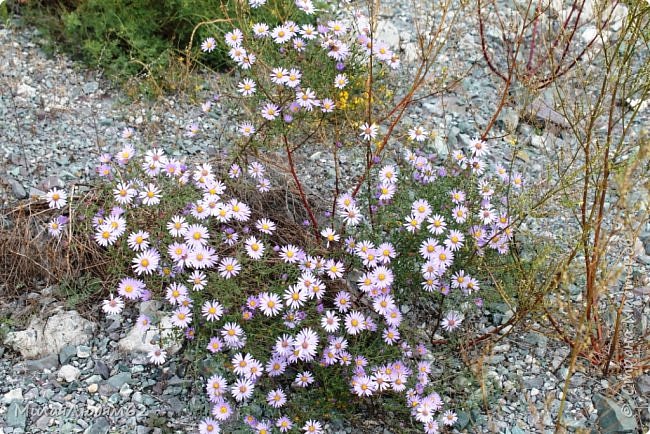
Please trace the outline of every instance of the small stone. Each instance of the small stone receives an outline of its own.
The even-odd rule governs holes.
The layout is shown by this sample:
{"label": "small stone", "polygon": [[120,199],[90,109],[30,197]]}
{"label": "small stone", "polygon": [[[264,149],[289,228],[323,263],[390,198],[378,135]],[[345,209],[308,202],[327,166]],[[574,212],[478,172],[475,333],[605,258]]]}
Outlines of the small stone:
{"label": "small stone", "polygon": [[99,387],[99,394],[102,396],[109,396],[116,392],[118,389],[108,384],[101,384]]}
{"label": "small stone", "polygon": [[96,360],[95,363],[94,373],[99,375],[105,380],[109,378],[110,376],[110,371],[106,364],[102,361],[100,360]]}
{"label": "small stone", "polygon": [[94,383],[92,384],[90,384],[87,389],[89,393],[93,394],[97,392],[99,388],[98,384]]}
{"label": "small stone", "polygon": [[72,365],[63,365],[59,370],[56,377],[63,379],[67,382],[70,383],[77,380],[80,375],[80,370]]}
{"label": "small stone", "polygon": [[119,391],[119,393],[123,398],[127,398],[130,396],[133,391],[129,386],[128,384],[123,384]]}
{"label": "small stone", "polygon": [[35,423],[36,427],[40,429],[41,430],[46,430],[47,428],[50,424],[50,417],[47,415],[42,415]]}
{"label": "small stone", "polygon": [[637,389],[640,395],[650,395],[650,374],[646,374],[637,378],[636,383]]}
{"label": "small stone", "polygon": [[136,403],[142,403],[143,399],[143,396],[141,392],[137,391],[134,393],[133,394],[131,400]]}
{"label": "small stone", "polygon": [[92,81],[83,85],[83,91],[87,94],[93,93],[97,91],[99,89],[99,85],[96,81]]}
{"label": "small stone", "polygon": [[463,411],[459,411],[457,414],[458,420],[457,419],[457,424],[455,427],[460,430],[462,430],[467,427],[470,421],[470,417],[469,414]]}
{"label": "small stone", "polygon": [[596,408],[598,412],[598,417],[597,422],[602,432],[613,433],[637,433],[637,423],[632,411],[626,412],[617,402],[610,398],[600,395],[596,395],[593,399]]}
{"label": "small stone", "polygon": [[528,389],[540,389],[542,388],[544,383],[544,379],[541,377],[531,377],[533,378],[524,379],[523,382],[525,388]]}
{"label": "small stone", "polygon": [[119,390],[123,385],[132,382],[131,372],[121,372],[111,377],[107,380],[107,384]]}
{"label": "small stone", "polygon": [[96,374],[89,377],[84,380],[86,384],[100,383],[102,381],[102,377],[99,375]]}
{"label": "small stone", "polygon": [[105,417],[101,417],[96,419],[94,423],[83,433],[85,434],[107,434],[110,428],[110,425],[108,421]]}
{"label": "small stone", "polygon": [[5,421],[8,427],[19,428],[25,429],[27,418],[27,408],[24,406],[14,401],[8,406],[5,417]]}
{"label": "small stone", "polygon": [[11,390],[5,394],[4,395],[1,402],[4,404],[10,404],[13,402],[22,402],[23,400],[23,395],[22,390],[21,388],[17,388]]}
{"label": "small stone", "polygon": [[59,366],[59,360],[57,355],[53,354],[36,360],[29,360],[25,361],[25,365],[26,370],[31,371],[36,371],[53,370]]}
{"label": "small stone", "polygon": [[28,97],[33,97],[36,95],[37,89],[33,87],[23,83],[23,84],[19,85],[16,91],[17,95]]}
{"label": "small stone", "polygon": [[90,357],[91,352],[91,348],[87,346],[83,345],[81,345],[77,347],[76,353],[78,358],[86,358]]}
{"label": "small stone", "polygon": [[7,180],[11,187],[12,192],[15,198],[18,199],[23,199],[27,198],[27,193],[25,189],[22,184],[15,179],[11,177],[7,179]]}
{"label": "small stone", "polygon": [[59,361],[62,365],[67,364],[69,360],[77,354],[77,350],[75,346],[71,345],[67,345],[63,347],[59,353]]}
{"label": "small stone", "polygon": [[516,109],[510,108],[504,108],[500,116],[504,126],[506,130],[512,132],[516,130],[519,123],[519,115]]}

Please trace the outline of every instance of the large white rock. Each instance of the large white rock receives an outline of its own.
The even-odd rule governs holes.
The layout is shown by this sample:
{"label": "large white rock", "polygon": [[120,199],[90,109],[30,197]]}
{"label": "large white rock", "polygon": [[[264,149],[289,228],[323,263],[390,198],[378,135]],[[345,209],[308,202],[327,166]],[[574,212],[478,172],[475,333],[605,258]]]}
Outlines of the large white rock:
{"label": "large white rock", "polygon": [[160,322],[157,326],[153,326],[145,332],[136,325],[130,331],[127,335],[118,342],[118,349],[123,352],[128,353],[134,353],[147,354],[159,346],[151,343],[153,341],[158,339],[158,337],[162,338],[163,345],[168,354],[175,354],[181,349],[181,342],[174,340],[175,333],[173,324],[169,316],[165,316],[161,318]]}
{"label": "large white rock", "polygon": [[97,327],[96,324],[83,318],[75,311],[65,311],[56,313],[45,320],[37,316],[32,317],[26,330],[7,333],[4,344],[21,353],[24,358],[31,359],[41,358],[49,355],[58,354],[65,345],[78,345],[87,343],[92,337]]}
{"label": "large white rock", "polygon": [[375,39],[387,43],[392,50],[397,51],[400,41],[400,32],[396,25],[389,21],[380,21],[377,27],[377,31],[375,35]]}

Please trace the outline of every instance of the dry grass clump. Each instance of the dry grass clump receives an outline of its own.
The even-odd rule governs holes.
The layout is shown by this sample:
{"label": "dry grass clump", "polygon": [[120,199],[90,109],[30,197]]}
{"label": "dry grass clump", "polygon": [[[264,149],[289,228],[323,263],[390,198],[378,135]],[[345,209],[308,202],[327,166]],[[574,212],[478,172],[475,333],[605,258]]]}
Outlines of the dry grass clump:
{"label": "dry grass clump", "polygon": [[[98,281],[105,291],[101,291],[92,297],[84,297],[87,302],[97,301],[104,296],[130,264],[114,263],[121,257],[113,257],[93,239],[92,219],[95,211],[103,207],[110,208],[111,204],[103,203],[98,190],[91,190],[81,195],[72,195],[71,201],[64,211],[70,221],[60,237],[49,236],[47,223],[61,213],[60,210],[50,210],[45,202],[32,199],[21,202],[5,209],[0,216],[0,297],[11,298],[19,296],[26,288],[45,285],[60,285],[65,282],[66,291],[57,291],[61,297],[71,297],[79,282]],[[279,230],[272,237],[275,244],[307,245],[314,239],[302,223],[308,218],[297,194],[280,178],[273,184],[277,186],[263,195],[251,185],[236,183],[228,187],[231,194],[251,206],[251,223],[261,218],[268,218],[276,222]],[[75,185],[67,191],[75,191]]]}
{"label": "dry grass clump", "polygon": [[17,296],[24,288],[38,284],[50,285],[77,278],[87,272],[102,277],[105,273],[105,259],[101,249],[92,238],[90,229],[91,221],[87,219],[84,213],[89,203],[97,198],[91,191],[84,196],[75,198],[75,203],[68,207],[70,223],[60,238],[51,237],[47,230],[47,222],[56,216],[58,211],[48,209],[46,203],[32,200],[24,201],[4,211],[1,217],[2,223],[0,230],[0,279],[3,283],[1,296]]}

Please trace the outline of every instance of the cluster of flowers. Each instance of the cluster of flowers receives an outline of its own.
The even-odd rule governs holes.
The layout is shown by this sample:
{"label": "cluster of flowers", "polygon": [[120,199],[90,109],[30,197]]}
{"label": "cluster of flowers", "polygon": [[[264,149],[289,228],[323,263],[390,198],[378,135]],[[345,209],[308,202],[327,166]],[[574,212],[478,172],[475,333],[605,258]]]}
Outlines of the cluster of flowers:
{"label": "cluster of flowers", "polygon": [[[425,427],[426,432],[437,432],[439,422],[434,416],[442,407],[442,400],[434,391],[428,391],[431,362],[424,360],[428,352],[423,345],[411,346],[399,335],[403,317],[391,290],[394,277],[389,265],[397,254],[392,244],[384,243],[376,247],[368,241],[346,240],[347,251],[363,260],[364,272],[355,287],[329,295],[326,282],[340,281],[347,275],[346,264],[341,259],[312,256],[298,246],[286,245],[269,248],[266,238],[277,229],[272,220],[260,219],[254,223],[256,235],[245,225],[250,223],[251,208],[234,198],[226,198],[226,185],[216,177],[209,165],[203,164],[191,170],[181,164],[172,175],[163,169],[172,161],[160,149],[148,150],[139,164],[133,160],[135,153],[130,145],[126,145],[112,159],[102,155],[102,165],[111,165],[112,172],[140,170],[143,179],[125,180],[124,176],[115,176],[112,198],[114,205],[109,213],[100,213],[94,217],[95,238],[100,245],[108,247],[118,244],[123,237],[132,252],[132,276],[124,276],[102,308],[110,315],[121,314],[126,301],[143,301],[155,295],[148,289],[146,279],[155,273],[171,277],[164,289],[165,297],[171,307],[171,322],[185,333],[187,339],[194,339],[194,328],[201,323],[223,322],[217,334],[204,343],[211,353],[231,351],[232,381],[218,374],[205,381],[208,398],[213,403],[212,416],[201,423],[201,432],[218,432],[219,424],[227,421],[234,412],[228,397],[239,403],[249,400],[261,377],[275,378],[281,376],[294,365],[316,364],[323,367],[336,365],[350,367],[350,391],[360,397],[389,393],[403,393],[413,414]],[[238,310],[212,299],[195,308],[191,294],[204,291],[214,273],[222,279],[235,279],[249,262],[268,260],[280,260],[299,269],[299,277],[281,293],[262,291],[242,302],[240,320],[225,320],[226,313]],[[170,218],[166,225],[167,236],[152,240],[152,232],[140,228],[129,232],[128,215],[160,205],[163,193],[163,181],[171,177],[176,181],[173,185],[179,188],[190,187],[199,192],[200,198],[186,206],[185,210]],[[250,321],[258,313],[268,318],[277,317],[288,330],[276,338],[267,360],[257,360],[246,351],[247,337],[240,321]],[[404,358],[369,367],[367,355],[349,353],[350,341],[363,333],[380,333],[387,346],[399,345]],[[294,424],[286,415],[274,420],[247,420],[258,433],[270,429],[272,421],[281,432],[287,432]],[[361,214],[350,194],[339,198],[339,207],[350,225],[358,224]],[[266,393],[268,406],[277,409],[284,408],[291,391],[274,388]],[[298,372],[292,384],[295,389],[311,386],[315,382],[313,373],[309,369]],[[60,208],[66,204],[65,192],[54,188],[45,197],[53,208]],[[247,167],[250,180],[258,180],[264,172],[263,166],[253,162]],[[149,355],[152,363],[163,364],[167,356],[164,348],[156,348]],[[307,433],[322,433],[322,423],[309,419],[302,428]],[[339,241],[340,237],[331,227],[321,232],[328,245]],[[217,252],[221,245],[238,249],[232,256],[220,257]],[[151,327],[154,320],[143,315],[136,321],[143,330]],[[442,419],[445,424],[453,424],[456,418],[453,412],[447,411]],[[237,166],[229,169],[230,178],[236,178],[244,171]],[[383,179],[392,179],[389,167],[381,170]],[[350,211],[356,209],[357,221],[348,218]],[[237,224],[246,238],[239,240]],[[360,300],[355,291],[365,296]]]}
{"label": "cluster of flowers", "polygon": [[[414,234],[420,234],[425,224],[427,235],[422,241],[418,252],[422,261],[421,265],[422,287],[426,292],[438,292],[448,296],[452,290],[461,290],[463,297],[475,294],[480,288],[479,281],[457,266],[452,268],[457,254],[467,243],[467,237],[475,242],[469,246],[482,256],[487,248],[495,250],[500,254],[507,254],[513,234],[511,219],[506,210],[499,210],[492,202],[495,191],[494,181],[517,192],[523,187],[523,176],[519,173],[510,174],[503,166],[497,165],[491,178],[485,171],[485,163],[481,158],[489,154],[489,147],[483,140],[475,139],[470,144],[467,154],[460,150],[453,153],[453,159],[458,168],[451,174],[443,167],[438,167],[433,164],[435,157],[429,158],[409,150],[405,150],[405,159],[411,168],[413,180],[423,185],[434,183],[438,178],[455,175],[468,171],[472,173],[476,182],[476,192],[480,198],[479,208],[473,210],[465,191],[454,189],[449,192],[448,217],[435,212],[427,199],[414,199],[408,213],[404,215],[401,230]],[[387,287],[391,286],[393,275],[382,266],[396,254],[391,243],[384,243],[376,247],[368,241],[358,242],[352,237],[345,240],[347,252],[358,254],[364,265],[375,270],[370,274],[365,274],[358,287],[363,291],[372,290],[369,296],[376,297],[378,290],[384,289],[383,278],[387,279]],[[378,205],[371,208],[374,213],[381,207],[391,203],[397,191],[399,171],[395,165],[386,165],[379,170],[375,196]],[[347,226],[356,226],[364,218],[354,198],[347,193],[337,199],[337,214]],[[444,316],[440,326],[447,331],[453,331],[462,324],[463,314],[451,309]],[[408,132],[415,140],[421,142],[427,139],[417,136],[427,132],[421,127],[417,127]],[[332,233],[327,229],[322,234],[332,240]],[[479,306],[483,301],[478,297],[475,301]],[[502,204],[507,204],[504,197]],[[470,221],[477,224],[469,225]]]}
{"label": "cluster of flowers", "polygon": [[[317,420],[302,420],[283,413],[301,389],[328,386],[317,381],[316,369],[346,369],[350,392],[361,399],[379,395],[403,395],[407,408],[427,433],[439,432],[439,424],[452,425],[458,420],[453,410],[443,411],[442,399],[430,385],[431,357],[425,346],[407,340],[400,302],[394,290],[396,276],[391,266],[400,253],[390,241],[376,243],[353,236],[366,220],[353,194],[345,193],[336,199],[336,215],[347,235],[340,250],[341,236],[332,226],[321,230],[328,256],[311,255],[307,248],[290,244],[271,245],[276,224],[268,218],[253,219],[251,208],[227,192],[227,182],[253,182],[261,194],[271,189],[264,166],[255,161],[244,168],[234,163],[220,179],[209,163],[191,167],[155,148],[136,158],[135,146],[125,143],[118,153],[102,155],[96,172],[113,184],[108,211],[101,211],[93,218],[94,238],[104,248],[127,245],[132,254],[130,271],[119,281],[115,292],[102,304],[106,314],[121,315],[126,303],[164,297],[168,303],[171,323],[189,340],[195,340],[198,326],[215,332],[195,341],[209,352],[227,357],[226,374],[215,374],[205,381],[206,394],[212,405],[211,415],[199,424],[200,433],[219,433],[261,390],[266,408],[277,417],[258,420],[249,414],[241,417],[257,433],[300,429],[306,433],[323,433],[323,424]],[[469,172],[476,181],[476,191],[451,190],[449,206],[435,212],[427,199],[416,199],[404,215],[401,230],[410,236],[421,236],[425,225],[427,233],[419,247],[423,291],[449,294],[454,290],[467,297],[480,291],[480,282],[458,264],[459,250],[471,248],[483,255],[487,248],[506,254],[512,235],[510,216],[493,201],[496,186],[486,170],[487,143],[475,139],[466,151],[453,152],[454,167],[447,170],[421,154],[409,151],[404,155],[414,180],[425,186],[442,177]],[[297,112],[332,111],[337,106],[331,98],[318,98],[315,91],[301,84],[302,72],[294,65],[271,67],[270,74],[256,67],[256,55],[244,48],[244,32],[236,28],[225,36],[233,60],[244,70],[256,73],[243,79],[237,88],[243,97],[255,95],[259,86],[266,98],[258,107],[264,124],[281,116],[289,123]],[[272,39],[284,53],[291,48],[298,53],[317,43],[338,65],[333,87],[342,91],[350,80],[343,71],[351,50],[347,26],[339,20],[315,27],[288,22],[271,29],[264,22],[252,25],[252,40]],[[296,278],[283,277],[282,289],[261,288],[234,307],[213,297],[213,287],[229,279],[246,286],[244,270],[268,266],[286,266]],[[163,215],[170,211],[161,207],[166,197],[179,196],[178,188],[195,199],[169,214],[163,228],[131,227],[141,211]],[[374,210],[391,203],[398,192],[399,168],[389,164],[379,169]],[[276,320],[281,331],[272,336],[273,344],[265,348],[247,336],[247,323],[256,319]],[[385,44],[370,40],[365,26],[355,40],[370,55],[394,68],[400,62]],[[382,359],[380,354],[363,354],[356,342],[375,333],[387,347],[398,347],[401,358]],[[515,191],[523,187],[522,175],[497,166],[496,179]],[[449,333],[459,328],[464,313],[451,310],[445,314],[440,326]],[[44,197],[52,208],[62,209],[68,198],[64,190],[53,189]],[[58,237],[68,221],[63,215],[48,223],[49,233]],[[425,142],[429,132],[419,126],[409,130],[409,137],[415,142]],[[361,137],[366,140],[375,139],[379,128],[373,124],[361,125]],[[149,355],[152,364],[166,363],[166,348],[157,347]],[[257,132],[253,121],[240,124],[240,133],[248,138]],[[141,314],[136,323],[143,331],[153,326],[154,319]],[[296,6],[308,14],[315,12],[310,0],[296,0]],[[164,277],[162,293],[147,282],[153,275]],[[204,51],[212,51],[217,43],[212,37],[201,44]],[[186,134],[198,134],[198,124],[191,124]],[[126,128],[121,138],[132,139],[134,131]],[[351,272],[360,273],[355,285],[349,283]],[[266,88],[266,80],[277,86],[278,93]],[[250,7],[261,7],[265,0],[253,0]],[[467,199],[479,195],[478,206]],[[210,103],[204,103],[203,110],[210,111]],[[265,357],[253,357],[266,349]]]}
{"label": "cluster of flowers", "polygon": [[[242,70],[247,71],[250,76],[244,78],[238,83],[237,90],[243,97],[250,97],[256,94],[259,87],[265,97],[256,109],[262,119],[242,122],[239,126],[239,134],[244,137],[252,137],[262,123],[275,120],[281,116],[285,122],[290,123],[299,112],[311,112],[317,109],[324,113],[331,113],[336,109],[335,92],[343,91],[349,83],[349,77],[345,74],[346,64],[353,52],[360,51],[393,68],[399,67],[399,58],[386,43],[371,39],[369,21],[358,11],[355,15],[355,22],[359,30],[356,36],[352,33],[351,25],[341,20],[332,20],[317,26],[307,23],[300,25],[292,21],[286,21],[272,28],[266,23],[253,23],[249,32],[235,28],[224,36],[225,42],[229,49],[228,55]],[[322,93],[331,92],[329,96],[318,97],[316,90],[303,82],[303,72],[297,63],[273,66],[261,65],[256,67],[257,56],[250,48],[264,44],[266,39],[271,39],[285,58],[289,50],[299,53],[307,51],[313,46],[315,50],[323,50],[328,58],[335,62],[338,74],[332,79],[332,89],[323,89]],[[314,8],[310,1],[297,0],[295,6],[308,14],[314,13]],[[201,48],[204,52],[212,52],[216,47],[216,40],[211,37],[203,41]],[[195,136],[200,128],[195,122],[187,127],[187,136]],[[210,111],[212,103],[208,100],[202,107],[204,112]],[[255,1],[250,3],[252,7],[260,6],[259,2]],[[289,98],[284,89],[292,91]],[[251,40],[246,40],[249,34]]]}

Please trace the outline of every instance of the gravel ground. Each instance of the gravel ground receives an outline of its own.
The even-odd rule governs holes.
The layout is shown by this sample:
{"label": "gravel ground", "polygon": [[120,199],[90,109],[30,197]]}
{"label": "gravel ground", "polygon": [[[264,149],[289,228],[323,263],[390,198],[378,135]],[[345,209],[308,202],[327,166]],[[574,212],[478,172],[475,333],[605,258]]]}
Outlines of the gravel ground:
{"label": "gravel ground", "polygon": [[[131,126],[146,140],[155,142],[176,155],[219,154],[227,145],[229,110],[223,109],[204,135],[191,139],[184,137],[185,126],[201,118],[201,109],[184,97],[169,96],[154,102],[130,102],[98,75],[62,56],[47,57],[37,46],[40,37],[34,29],[11,26],[0,29],[0,76],[2,80],[0,107],[0,198],[6,203],[36,195],[54,185],[83,181],[93,172],[94,159],[104,147],[114,144],[121,130]],[[0,346],[0,434],[29,432],[156,433],[168,428],[185,433],[192,424],[191,410],[201,410],[201,401],[186,398],[191,389],[178,355],[163,368],[156,368],[135,357],[115,350],[131,328],[129,322],[101,319],[88,344],[66,347],[53,356],[27,361]],[[497,396],[489,413],[460,414],[456,432],[552,433],[568,367],[569,347],[548,337],[548,324],[530,323],[499,341],[487,355],[483,371],[487,388]],[[569,431],[642,432],[650,430],[650,376],[647,372],[633,381],[614,377],[602,378],[586,363],[579,363],[570,385],[564,414]],[[481,62],[476,24],[470,16],[465,23],[469,32],[455,34],[448,54],[449,63],[462,70],[472,67],[458,88],[441,98],[420,103],[408,114],[415,124],[426,118],[431,125],[441,125],[450,144],[464,143],[487,122],[498,93],[497,85]],[[538,130],[519,119],[516,110],[506,110],[496,132],[514,122],[519,136],[527,140],[521,158],[531,180],[544,178],[545,147],[558,141],[569,143],[571,138],[561,132],[537,134]],[[646,275],[650,275],[650,226],[646,227],[635,246],[634,273],[642,278],[626,302],[624,312],[631,325],[646,324],[650,314]],[[381,12],[383,38],[401,43],[407,54],[413,42],[408,6],[394,0]],[[306,148],[299,158],[300,169],[316,195],[330,190],[332,182],[309,174],[326,172],[328,180],[334,169],[332,158],[318,150]],[[55,305],[48,288],[28,294],[8,304],[0,300],[0,317],[48,303]],[[506,322],[513,313],[504,307],[487,313],[483,326],[487,329]],[[342,163],[344,173],[353,173],[363,166],[360,156],[349,152]],[[546,222],[541,220],[529,223],[531,233],[550,236]],[[571,230],[569,217],[554,220],[559,233]],[[637,200],[647,202],[647,192],[639,191]],[[497,157],[508,156],[508,149],[497,150]],[[638,123],[648,122],[647,110]],[[92,417],[78,410],[95,411]],[[578,299],[580,287],[571,293]],[[73,381],[62,379],[71,374]]]}

